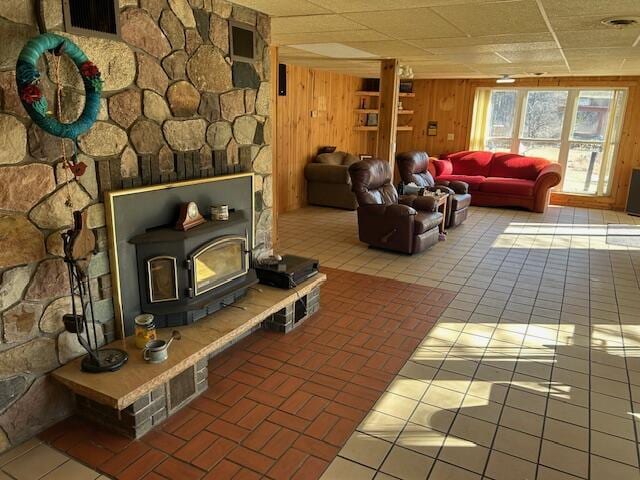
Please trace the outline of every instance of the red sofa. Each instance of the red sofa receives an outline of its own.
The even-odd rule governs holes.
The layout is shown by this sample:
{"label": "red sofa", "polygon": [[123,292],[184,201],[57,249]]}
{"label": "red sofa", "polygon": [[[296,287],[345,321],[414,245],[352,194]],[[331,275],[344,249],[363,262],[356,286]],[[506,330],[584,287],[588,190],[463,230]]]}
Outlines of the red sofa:
{"label": "red sofa", "polygon": [[511,153],[479,151],[464,151],[459,153],[448,154],[429,162],[429,168],[436,181],[463,181],[469,185],[469,192],[472,197],[471,205],[482,206],[508,206],[521,207],[536,212],[543,213],[548,205],[550,189],[561,182],[561,165],[541,158],[529,157]]}

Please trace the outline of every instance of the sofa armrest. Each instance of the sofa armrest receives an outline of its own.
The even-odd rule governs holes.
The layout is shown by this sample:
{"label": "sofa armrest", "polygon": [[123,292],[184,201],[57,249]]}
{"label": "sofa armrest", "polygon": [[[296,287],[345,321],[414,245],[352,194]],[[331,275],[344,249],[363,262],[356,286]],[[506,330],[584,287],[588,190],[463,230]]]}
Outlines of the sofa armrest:
{"label": "sofa armrest", "polygon": [[350,185],[351,183],[348,167],[343,165],[335,165],[314,163],[310,163],[305,166],[304,174],[305,172],[305,178],[310,182],[315,182],[335,184],[341,184]]}
{"label": "sofa armrest", "polygon": [[562,182],[562,168],[560,164],[556,163],[550,163],[541,170],[535,182],[534,189],[534,201],[533,210],[534,212],[543,213],[546,209],[548,202],[550,189]]}
{"label": "sofa armrest", "polygon": [[437,177],[444,175],[449,175],[453,173],[453,165],[450,160],[438,159],[439,160],[434,159],[433,162],[435,169]]}
{"label": "sofa armrest", "polygon": [[536,191],[544,189],[545,190],[552,188],[560,183],[562,179],[562,168],[560,164],[556,163],[551,163],[542,169],[538,175],[536,179],[534,188]]}
{"label": "sofa armrest", "polygon": [[367,215],[385,217],[407,217],[415,215],[417,213],[415,209],[408,205],[402,204],[380,205],[364,205],[359,207],[359,211]]}
{"label": "sofa armrest", "polygon": [[[454,180],[454,181],[441,182],[442,184],[446,183],[446,185],[453,193],[458,194],[467,194],[469,191],[469,187],[468,183]],[[436,187],[439,187],[440,182],[436,182]]]}
{"label": "sofa armrest", "polygon": [[402,196],[399,200],[402,204],[407,205],[413,208],[413,209],[425,212],[435,212],[437,209],[437,200],[431,196],[426,196],[408,195],[406,196]]}

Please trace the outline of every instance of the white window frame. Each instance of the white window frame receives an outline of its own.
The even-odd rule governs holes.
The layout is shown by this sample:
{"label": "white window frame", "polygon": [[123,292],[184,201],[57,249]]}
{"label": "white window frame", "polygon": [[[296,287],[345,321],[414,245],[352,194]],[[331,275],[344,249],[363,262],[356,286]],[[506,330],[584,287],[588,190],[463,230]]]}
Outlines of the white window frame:
{"label": "white window frame", "polygon": [[[483,141],[485,149],[489,139],[511,140],[511,153],[519,153],[521,141],[534,142],[560,142],[558,161],[562,168],[563,180],[566,173],[569,152],[572,144],[602,144],[602,160],[598,180],[598,185],[595,193],[565,192],[572,195],[599,196],[605,196],[610,194],[612,183],[611,179],[619,145],[628,95],[628,88],[624,87],[510,87],[486,88],[490,91],[489,98],[489,105],[486,110],[485,131],[489,131],[492,111],[491,104],[491,97],[494,91],[516,91],[516,98],[512,133],[512,137],[494,137],[486,135]],[[568,93],[560,139],[530,139],[522,137],[528,93],[538,91],[564,91]],[[609,113],[606,136],[602,141],[587,141],[571,140],[570,136],[575,123],[579,97],[581,91],[613,91],[612,106]],[[622,110],[619,124],[616,123],[617,106]],[[604,181],[606,175],[609,180],[605,190]],[[555,188],[561,191],[562,184]]]}

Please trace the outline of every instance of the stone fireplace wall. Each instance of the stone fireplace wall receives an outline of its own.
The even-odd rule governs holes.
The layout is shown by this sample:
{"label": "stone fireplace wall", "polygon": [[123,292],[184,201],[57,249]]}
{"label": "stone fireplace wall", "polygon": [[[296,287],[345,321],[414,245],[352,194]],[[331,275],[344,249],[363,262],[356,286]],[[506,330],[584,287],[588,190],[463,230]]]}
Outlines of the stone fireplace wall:
{"label": "stone fireplace wall", "polygon": [[[97,320],[106,342],[114,338],[113,311],[103,200],[103,191],[202,177],[244,169],[256,172],[256,242],[263,250],[271,247],[272,202],[270,100],[269,17],[223,0],[120,0],[122,41],[83,36],[69,35],[100,68],[105,84],[99,120],[79,142],[79,158],[89,167],[78,183],[69,182],[61,159],[73,149],[71,142],[52,137],[35,126],[21,106],[15,87],[15,60],[25,41],[38,34],[34,0],[1,0],[0,5],[0,208],[0,451],[21,442],[71,412],[74,402],[64,389],[50,379],[48,372],[84,353],[74,335],[63,331],[62,315],[72,310],[60,233],[71,224],[71,208],[87,210],[89,226],[96,232],[99,250],[89,266]],[[255,26],[259,34],[256,63],[231,62],[229,54],[229,18]],[[79,115],[84,103],[79,76],[64,58],[59,73],[65,89],[62,99],[63,121],[71,121]],[[43,0],[46,28],[54,33],[63,31],[62,0]],[[41,61],[42,85],[50,105],[54,107],[55,60]]]}

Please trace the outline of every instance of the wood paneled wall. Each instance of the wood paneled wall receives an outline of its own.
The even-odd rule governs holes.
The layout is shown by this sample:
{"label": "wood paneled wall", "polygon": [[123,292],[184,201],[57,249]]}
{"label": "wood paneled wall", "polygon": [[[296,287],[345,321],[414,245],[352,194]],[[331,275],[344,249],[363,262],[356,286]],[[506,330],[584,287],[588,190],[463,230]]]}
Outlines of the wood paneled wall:
{"label": "wood paneled wall", "polygon": [[[306,164],[311,161],[319,146],[332,145],[355,154],[372,153],[376,139],[375,133],[354,131],[358,119],[353,111],[358,108],[359,98],[354,93],[361,88],[362,78],[290,65],[286,67],[288,74],[287,96],[277,98],[276,127],[276,203],[278,213],[302,207],[306,204],[306,185],[303,172]],[[424,150],[433,155],[468,149],[475,92],[478,87],[495,87],[495,80],[461,79],[445,80],[414,80],[415,98],[406,101],[405,107],[414,111],[407,124],[415,127],[409,132],[397,132],[397,151]],[[605,197],[595,197],[557,193],[552,195],[552,203],[581,207],[625,209],[629,180],[632,168],[640,168],[640,96],[640,77],[547,77],[517,80],[516,87],[601,87],[628,88],[627,106],[610,195]],[[437,136],[427,136],[428,121],[438,121]],[[453,140],[448,139],[448,134],[453,134]]]}
{"label": "wood paneled wall", "polygon": [[276,184],[275,190],[277,211],[284,212],[302,207],[306,204],[306,183],[304,177],[304,167],[316,154],[319,146],[334,145],[339,149],[358,155],[369,152],[372,147],[371,133],[354,131],[357,120],[355,111],[358,107],[359,98],[355,95],[362,85],[362,78],[320,70],[316,70],[287,64],[287,96],[277,96],[276,107],[276,154],[275,158]]}
{"label": "wood paneled wall", "polygon": [[[412,105],[414,112],[408,124],[414,127],[412,132],[398,132],[398,152],[412,150],[425,150],[431,155],[459,151],[468,148],[475,92],[477,87],[496,87],[495,80],[462,79],[464,80],[414,80],[415,98]],[[547,77],[518,80],[514,87],[601,87],[628,88],[627,106],[611,191],[611,195],[606,197],[593,197],[577,195],[557,194],[552,195],[552,202],[556,204],[584,207],[624,209],[626,202],[629,180],[632,168],[640,168],[640,115],[640,77]],[[438,121],[437,136],[427,136],[427,121]],[[448,134],[453,134],[453,140],[448,140]]]}

